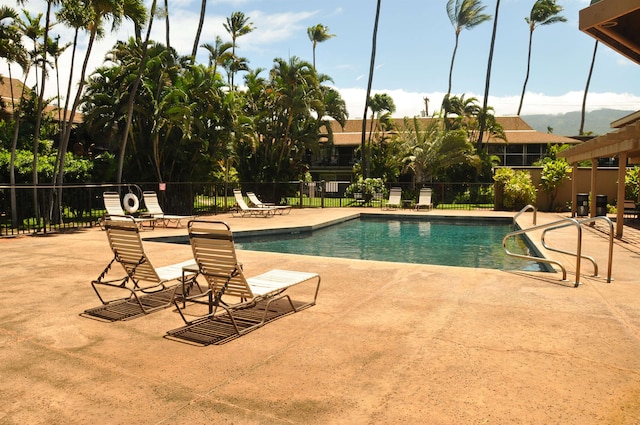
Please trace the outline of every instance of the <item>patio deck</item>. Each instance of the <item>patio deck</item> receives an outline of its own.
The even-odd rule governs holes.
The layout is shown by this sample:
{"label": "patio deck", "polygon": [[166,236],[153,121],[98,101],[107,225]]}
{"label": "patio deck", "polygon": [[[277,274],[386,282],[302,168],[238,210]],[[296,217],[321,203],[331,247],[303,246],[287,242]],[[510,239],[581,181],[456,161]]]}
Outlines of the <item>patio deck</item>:
{"label": "patio deck", "polygon": [[[280,319],[223,345],[196,347],[163,338],[165,332],[183,324],[173,308],[125,322],[104,323],[78,315],[99,303],[89,284],[112,257],[103,231],[84,228],[72,233],[0,239],[2,280],[0,326],[1,423],[60,424],[182,424],[229,423],[255,424],[410,423],[449,424],[638,424],[640,420],[640,231],[625,228],[625,239],[614,244],[613,283],[592,276],[590,263],[583,261],[581,287],[573,288],[573,261],[555,252],[546,255],[566,261],[569,282],[560,281],[561,275],[352,260],[246,251],[238,251],[249,277],[276,267],[317,272],[323,277],[317,306]],[[217,216],[236,230],[317,225],[368,209],[296,209],[289,215],[266,218],[234,218],[229,215]],[[147,242],[145,248],[157,267],[191,257],[190,246]],[[606,274],[607,239],[596,228],[584,231],[583,252],[597,258],[601,275]],[[552,233],[550,241],[567,249],[575,248],[575,233],[569,229]],[[143,237],[186,234],[186,228],[143,231]],[[456,216],[514,215],[510,213],[453,211]],[[557,214],[538,213],[538,224],[556,220]],[[436,216],[440,211],[407,212],[411,215]],[[531,222],[530,213],[521,216],[523,226]]]}

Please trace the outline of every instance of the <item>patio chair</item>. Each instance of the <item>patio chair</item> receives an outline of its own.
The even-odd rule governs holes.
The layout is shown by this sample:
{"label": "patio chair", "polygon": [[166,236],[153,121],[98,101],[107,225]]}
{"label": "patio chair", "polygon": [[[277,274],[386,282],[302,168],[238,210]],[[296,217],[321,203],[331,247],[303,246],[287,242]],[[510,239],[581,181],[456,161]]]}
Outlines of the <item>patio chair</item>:
{"label": "patio chair", "polygon": [[432,189],[430,188],[423,188],[420,190],[418,202],[416,204],[415,209],[418,210],[422,207],[425,207],[430,210],[433,206],[432,201]]}
{"label": "patio chair", "polygon": [[173,215],[169,214],[165,214],[160,205],[157,195],[155,191],[145,191],[143,194],[144,203],[147,210],[145,217],[147,216],[157,220],[159,222],[166,228],[171,223],[175,223],[175,227],[179,227],[183,219],[187,221],[195,218],[195,216]]}
{"label": "patio chair", "polygon": [[[178,300],[173,301],[187,326],[207,324],[217,320],[223,320],[231,323],[232,332],[237,336],[248,332],[264,325],[268,315],[273,310],[272,303],[278,300],[285,300],[290,309],[279,316],[290,314],[315,305],[320,285],[320,276],[316,273],[274,269],[254,277],[246,278],[242,266],[238,263],[231,229],[225,222],[215,221],[194,220],[189,222],[188,229],[190,241],[199,273],[208,282],[208,290],[202,294],[186,298],[188,309],[191,302],[208,305],[208,313],[188,321]],[[304,303],[292,301],[289,295],[284,293],[288,288],[309,281],[316,281],[313,299]],[[264,304],[264,312],[247,318],[246,313],[259,304]],[[168,331],[169,336],[181,330]]]}
{"label": "patio chair", "polygon": [[238,189],[234,189],[234,195],[236,202],[236,207],[231,210],[233,216],[253,216],[270,217],[274,215],[277,210],[273,207],[249,207],[246,203],[243,197],[242,192]]}
{"label": "patio chair", "polygon": [[278,214],[290,213],[291,209],[291,205],[276,205],[272,203],[266,203],[262,202],[254,192],[246,192],[246,194],[249,199],[250,203],[256,207],[261,208],[273,208]]}
{"label": "patio chair", "polygon": [[401,188],[396,187],[390,189],[389,197],[386,203],[384,203],[383,208],[388,209],[393,209],[402,208],[402,201],[401,196],[402,192]]}
{"label": "patio chair", "polygon": [[[134,217],[126,213],[123,209],[120,199],[120,195],[116,192],[104,192],[103,195],[104,204],[107,215],[111,216],[113,220],[117,220],[121,217],[125,217],[132,218],[139,227],[142,227],[145,223],[149,224],[154,229],[156,220],[150,217]],[[103,222],[99,223],[103,228]]]}
{"label": "patio chair", "polygon": [[[132,217],[124,216],[107,216],[104,221],[104,225],[109,243],[114,256],[99,276],[90,283],[104,307],[113,304],[128,304],[134,311],[133,317],[141,313],[147,314],[153,311],[170,306],[174,299],[176,291],[180,284],[183,288],[183,296],[187,292],[185,288],[198,284],[195,280],[196,274],[195,261],[192,259],[158,268],[154,267],[144,249],[137,224]],[[120,264],[126,275],[108,279],[114,263]],[[84,312],[91,315],[98,309],[91,309]],[[124,292],[124,296],[115,296]]]}

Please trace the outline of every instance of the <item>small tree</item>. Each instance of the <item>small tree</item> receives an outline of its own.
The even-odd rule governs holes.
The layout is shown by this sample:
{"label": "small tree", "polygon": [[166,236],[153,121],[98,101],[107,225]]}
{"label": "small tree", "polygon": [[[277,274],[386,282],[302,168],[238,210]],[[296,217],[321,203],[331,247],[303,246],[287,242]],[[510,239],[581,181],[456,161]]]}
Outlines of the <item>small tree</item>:
{"label": "small tree", "polygon": [[639,194],[640,174],[640,167],[635,166],[626,170],[625,179],[625,199],[631,200],[638,201]]}
{"label": "small tree", "polygon": [[532,182],[530,174],[525,171],[515,171],[510,168],[500,168],[495,172],[494,181],[503,187],[503,205],[512,210],[519,210],[529,204],[534,204],[536,197],[536,190]]}
{"label": "small tree", "polygon": [[565,158],[558,158],[556,159],[544,161],[541,174],[541,183],[540,185],[544,191],[548,194],[549,201],[548,210],[552,212],[559,187],[566,178],[570,178],[569,175],[572,169],[570,165],[567,162]]}

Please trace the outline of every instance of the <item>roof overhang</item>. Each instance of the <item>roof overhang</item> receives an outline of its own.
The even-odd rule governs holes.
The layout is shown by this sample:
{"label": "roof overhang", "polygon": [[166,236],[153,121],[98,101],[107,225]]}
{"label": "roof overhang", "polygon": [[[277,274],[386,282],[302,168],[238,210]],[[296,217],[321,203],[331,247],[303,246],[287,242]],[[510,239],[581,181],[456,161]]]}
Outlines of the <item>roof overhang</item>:
{"label": "roof overhang", "polygon": [[640,120],[610,133],[595,138],[560,153],[559,156],[565,157],[569,163],[573,163],[600,158],[611,158],[619,156],[622,153],[626,153],[631,162],[637,162],[640,157]]}
{"label": "roof overhang", "polygon": [[601,0],[579,11],[579,29],[615,50],[636,63],[640,64],[640,23],[640,0]]}

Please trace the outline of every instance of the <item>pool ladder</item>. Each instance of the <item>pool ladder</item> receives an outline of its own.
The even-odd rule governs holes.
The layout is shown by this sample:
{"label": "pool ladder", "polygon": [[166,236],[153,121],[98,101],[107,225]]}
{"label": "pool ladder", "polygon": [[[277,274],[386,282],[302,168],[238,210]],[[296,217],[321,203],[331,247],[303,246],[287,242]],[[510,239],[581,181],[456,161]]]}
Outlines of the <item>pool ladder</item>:
{"label": "pool ladder", "polygon": [[[513,219],[514,228],[517,226],[516,219],[523,213],[530,210],[533,210],[533,226],[528,228],[515,230],[507,234],[503,239],[503,248],[506,254],[510,256],[558,266],[562,270],[563,276],[562,280],[567,281],[567,271],[563,264],[559,261],[533,256],[514,253],[509,251],[506,246],[507,241],[509,238],[524,234],[533,231],[542,230],[541,243],[545,249],[573,256],[576,258],[576,274],[574,286],[578,287],[580,283],[581,269],[581,259],[589,260],[593,264],[594,272],[594,277],[598,275],[598,265],[594,258],[582,254],[582,226],[586,224],[591,224],[601,220],[608,224],[609,229],[608,236],[609,241],[607,283],[611,283],[612,267],[614,227],[612,221],[608,217],[600,216],[582,219],[568,218],[564,218],[547,224],[537,225],[537,211],[535,207],[531,205],[527,205],[516,214]],[[545,239],[547,232],[564,228],[573,226],[577,229],[576,248],[576,252],[571,252],[548,246]]]}

